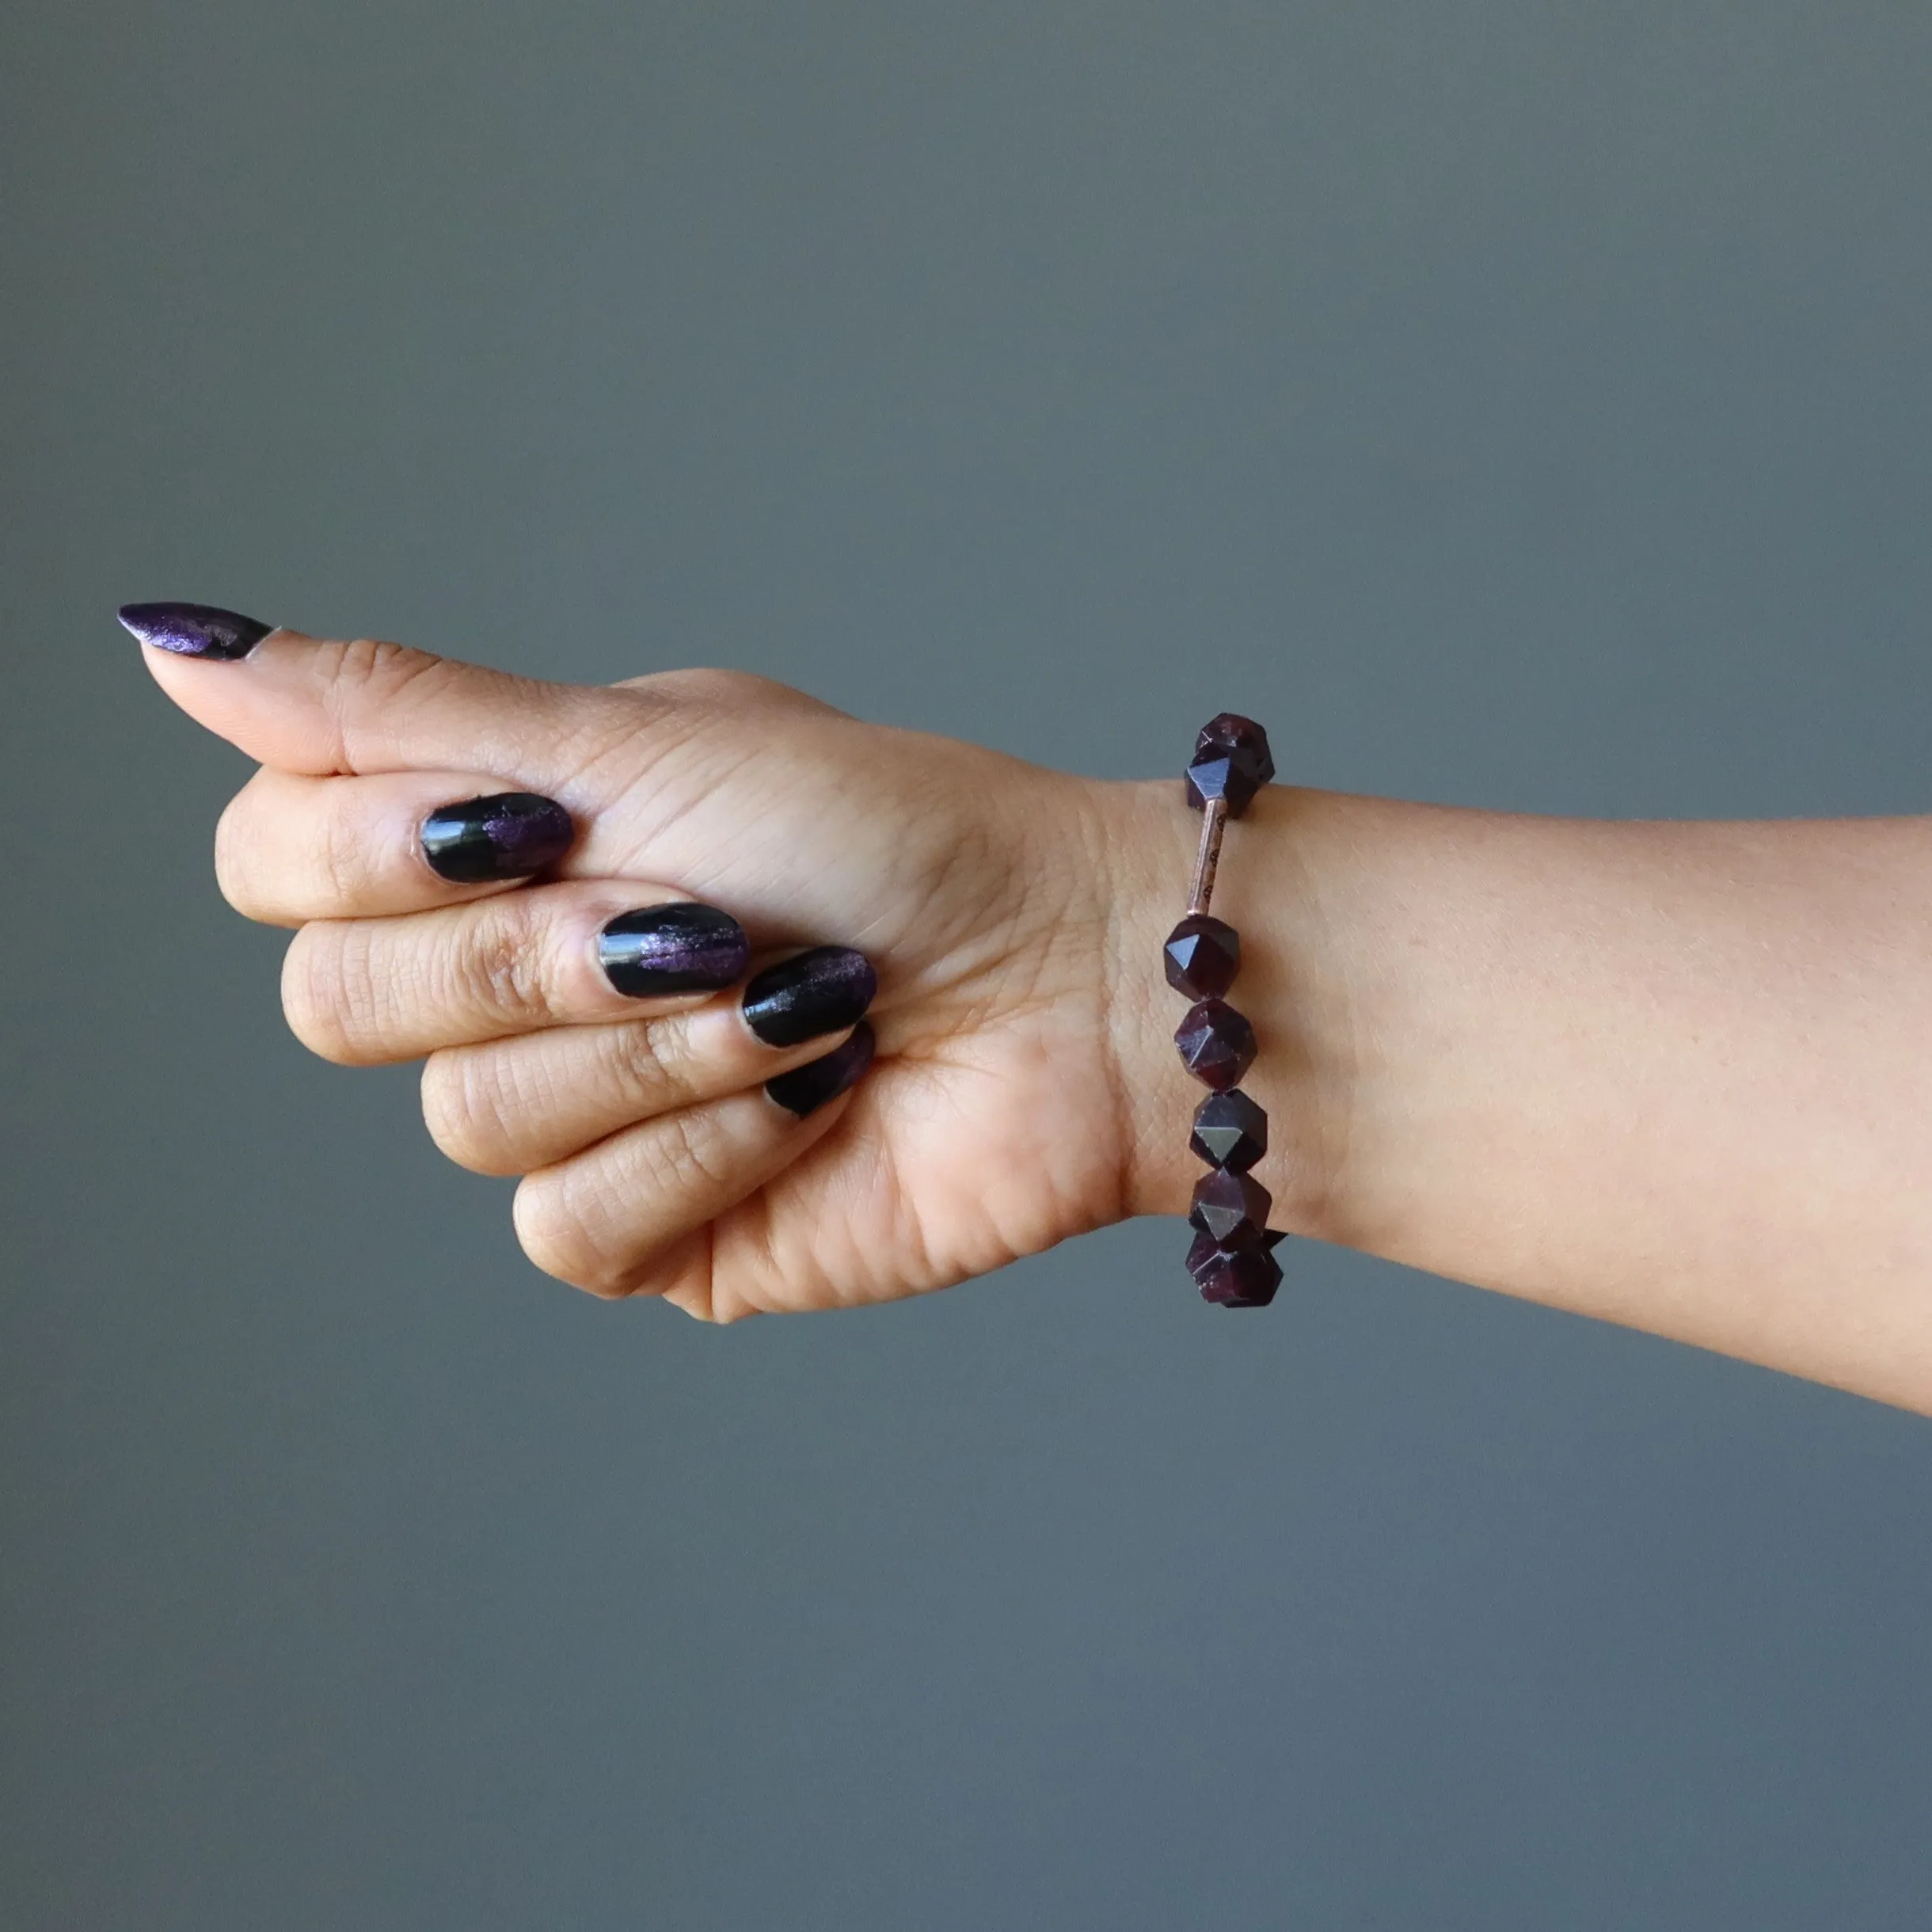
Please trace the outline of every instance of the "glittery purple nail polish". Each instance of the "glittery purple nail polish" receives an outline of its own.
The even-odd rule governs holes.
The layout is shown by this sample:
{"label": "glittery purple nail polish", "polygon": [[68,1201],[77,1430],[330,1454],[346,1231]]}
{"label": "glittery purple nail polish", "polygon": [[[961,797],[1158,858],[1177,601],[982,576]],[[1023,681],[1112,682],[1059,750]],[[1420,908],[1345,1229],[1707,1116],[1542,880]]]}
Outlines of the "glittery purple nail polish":
{"label": "glittery purple nail polish", "polygon": [[123,605],[116,614],[121,624],[143,645],[179,655],[226,661],[244,659],[275,627],[238,613],[215,607],[176,602],[152,602]]}
{"label": "glittery purple nail polish", "polygon": [[780,1105],[802,1118],[855,1085],[872,1063],[876,1044],[873,1028],[861,1019],[850,1038],[831,1052],[801,1067],[778,1076],[766,1084],[766,1094]]}
{"label": "glittery purple nail polish", "polygon": [[617,992],[640,998],[690,991],[717,990],[732,984],[742,976],[749,960],[749,943],[736,919],[721,910],[692,901],[648,907],[622,914],[603,927],[598,943],[599,964]]}
{"label": "glittery purple nail polish", "polygon": [[823,946],[799,954],[763,970],[746,987],[741,1010],[755,1035],[769,1045],[785,1048],[850,1026],[867,1010],[877,990],[876,972],[863,954],[847,947]]}
{"label": "glittery purple nail polish", "polygon": [[562,858],[574,841],[575,830],[568,812],[553,800],[527,793],[508,793],[480,797],[440,808],[424,822],[420,838],[427,862],[443,879],[463,884],[523,877],[535,873]]}

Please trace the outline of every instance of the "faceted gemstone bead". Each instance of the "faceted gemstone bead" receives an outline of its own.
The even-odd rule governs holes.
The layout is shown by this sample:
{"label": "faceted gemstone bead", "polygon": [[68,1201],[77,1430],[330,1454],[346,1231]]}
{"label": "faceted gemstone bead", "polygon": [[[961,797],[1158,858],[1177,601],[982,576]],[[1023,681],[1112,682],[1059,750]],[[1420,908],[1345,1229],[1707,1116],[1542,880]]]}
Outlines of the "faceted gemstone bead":
{"label": "faceted gemstone bead", "polygon": [[1283,1274],[1271,1251],[1286,1235],[1274,1230],[1263,1230],[1258,1242],[1246,1238],[1252,1224],[1243,1223],[1236,1237],[1224,1245],[1204,1231],[1196,1233],[1187,1253],[1187,1267],[1205,1300],[1223,1306],[1242,1307],[1268,1306],[1280,1285]]}
{"label": "faceted gemstone bead", "polygon": [[1192,1225],[1223,1247],[1261,1246],[1272,1200],[1270,1192],[1249,1174],[1217,1169],[1195,1185],[1188,1219]]}
{"label": "faceted gemstone bead", "polygon": [[1282,1270],[1272,1253],[1264,1248],[1219,1250],[1193,1276],[1204,1301],[1231,1308],[1264,1307],[1270,1305],[1282,1281]]}
{"label": "faceted gemstone bead", "polygon": [[1287,1237],[1284,1231],[1268,1230],[1262,1231],[1258,1242],[1247,1241],[1238,1234],[1227,1244],[1217,1242],[1211,1235],[1199,1230],[1194,1234],[1187,1253],[1186,1265],[1189,1274],[1197,1280],[1219,1258],[1233,1252],[1256,1248],[1267,1253]]}
{"label": "faceted gemstone bead", "polygon": [[1268,1124],[1266,1112],[1238,1088],[1209,1096],[1196,1111],[1189,1145],[1192,1151],[1211,1166],[1239,1172],[1249,1170],[1267,1150]]}
{"label": "faceted gemstone bead", "polygon": [[1190,1276],[1198,1281],[1204,1273],[1227,1254],[1246,1248],[1259,1252],[1266,1252],[1262,1244],[1236,1239],[1225,1245],[1216,1242],[1213,1236],[1204,1231],[1195,1232],[1186,1256],[1186,1265]]}
{"label": "faceted gemstone bead", "polygon": [[1230,713],[1223,713],[1202,728],[1186,777],[1186,797],[1190,808],[1201,810],[1208,799],[1225,797],[1230,817],[1239,817],[1257,791],[1272,780],[1276,770],[1265,730],[1255,721]]}
{"label": "faceted gemstone bead", "polygon": [[1185,917],[1169,934],[1164,948],[1166,975],[1169,986],[1194,1000],[1219,997],[1229,991],[1239,969],[1240,941],[1235,929],[1204,913]]}
{"label": "faceted gemstone bead", "polygon": [[1196,1078],[1217,1092],[1224,1092],[1237,1085],[1255,1058],[1257,1046],[1252,1027],[1246,1017],[1219,998],[1203,999],[1190,1008],[1173,1036],[1183,1061]]}
{"label": "faceted gemstone bead", "polygon": [[1254,774],[1253,762],[1239,751],[1230,752],[1217,749],[1190,763],[1185,774],[1185,796],[1190,809],[1202,810],[1208,799],[1226,798],[1230,818],[1240,817],[1262,783]]}
{"label": "faceted gemstone bead", "polygon": [[1262,769],[1261,782],[1271,782],[1275,773],[1266,731],[1257,722],[1238,714],[1223,713],[1212,719],[1198,732],[1195,752],[1196,759],[1208,754],[1211,748],[1238,749],[1252,755]]}
{"label": "faceted gemstone bead", "polygon": [[1203,1270],[1212,1264],[1224,1251],[1211,1235],[1204,1231],[1196,1230],[1192,1236],[1186,1256],[1186,1267],[1190,1276],[1198,1280]]}

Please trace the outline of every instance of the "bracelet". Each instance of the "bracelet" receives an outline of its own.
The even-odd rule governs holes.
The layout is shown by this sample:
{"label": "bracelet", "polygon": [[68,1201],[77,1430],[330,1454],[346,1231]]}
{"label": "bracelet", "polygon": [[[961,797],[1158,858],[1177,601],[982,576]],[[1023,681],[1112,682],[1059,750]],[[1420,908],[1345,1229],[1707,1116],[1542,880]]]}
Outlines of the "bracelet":
{"label": "bracelet", "polygon": [[1267,1114],[1237,1085],[1256,1057],[1256,1040],[1249,1021],[1224,1000],[1240,968],[1240,939],[1236,930],[1208,913],[1225,827],[1275,775],[1265,731],[1250,719],[1223,713],[1201,728],[1185,778],[1186,802],[1204,815],[1200,842],[1185,915],[1164,944],[1168,983],[1194,1002],[1174,1036],[1183,1063],[1211,1091],[1194,1113],[1189,1148],[1212,1169],[1194,1188],[1188,1220],[1196,1230],[1186,1263],[1204,1301],[1227,1307],[1265,1307],[1272,1302],[1283,1276],[1272,1250],[1285,1235],[1265,1227],[1272,1197],[1250,1172],[1268,1148]]}

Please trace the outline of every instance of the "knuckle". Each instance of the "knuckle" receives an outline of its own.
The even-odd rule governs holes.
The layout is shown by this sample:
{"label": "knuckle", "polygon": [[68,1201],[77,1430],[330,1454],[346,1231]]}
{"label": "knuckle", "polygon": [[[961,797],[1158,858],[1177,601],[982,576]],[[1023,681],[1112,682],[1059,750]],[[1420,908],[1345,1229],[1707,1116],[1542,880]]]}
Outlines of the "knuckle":
{"label": "knuckle", "polygon": [[726,1188],[730,1179],[730,1164],[715,1135],[707,1131],[702,1112],[674,1113],[667,1117],[663,1147],[665,1185],[681,1193],[709,1196]]}
{"label": "knuckle", "polygon": [[409,646],[367,637],[346,641],[333,647],[337,655],[330,683],[341,690],[386,699],[398,696],[448,661]]}
{"label": "knuckle", "polygon": [[690,706],[723,714],[755,709],[766,710],[784,709],[837,716],[834,707],[794,687],[754,672],[732,668],[702,667],[662,671],[622,681],[612,689],[631,692],[663,705]]}
{"label": "knuckle", "polygon": [[561,1017],[550,981],[550,950],[546,920],[528,895],[511,893],[488,902],[473,922],[465,924],[448,952],[444,970],[458,983],[451,988],[490,1015],[549,1022]]}
{"label": "knuckle", "polygon": [[252,814],[245,789],[229,802],[218,820],[214,839],[214,865],[218,886],[225,900],[238,912],[253,919],[269,910],[259,890],[255,836],[250,823]]}
{"label": "knuckle", "polygon": [[433,1143],[445,1157],[471,1172],[503,1177],[522,1171],[514,1158],[515,1123],[525,1112],[512,1075],[507,1077],[500,1055],[449,1048],[429,1055],[421,1076],[421,1104],[425,1124]]}
{"label": "knuckle", "polygon": [[362,828],[348,809],[354,796],[352,787],[330,785],[322,789],[323,805],[317,824],[313,855],[318,885],[328,903],[346,909],[359,903],[369,873]]}
{"label": "knuckle", "polygon": [[350,767],[352,746],[367,736],[370,720],[380,720],[401,705],[435,696],[459,666],[411,647],[367,637],[325,645],[333,658],[321,664],[322,705],[336,743],[338,767]]}
{"label": "knuckle", "polygon": [[667,671],[637,682],[652,694],[671,701],[729,709],[779,699],[792,695],[789,688],[755,673],[722,667],[693,667]]}
{"label": "knuckle", "polygon": [[609,1212],[609,1204],[595,1204],[585,1198],[590,1192],[580,1171],[568,1166],[527,1178],[519,1186],[513,1207],[513,1223],[519,1244],[531,1262],[542,1272],[603,1299],[618,1299],[630,1293],[632,1271],[626,1257],[613,1253],[593,1231]]}
{"label": "knuckle", "polygon": [[658,1020],[631,1021],[599,1030],[592,1036],[599,1063],[595,1077],[598,1086],[620,1097],[643,1118],[698,1098],[698,1088],[685,1052],[686,1028],[681,1015]]}
{"label": "knuckle", "polygon": [[324,922],[304,926],[291,942],[284,961],[281,991],[285,1017],[296,1039],[318,1056],[339,1064],[364,1064],[380,1035],[386,997],[365,937],[352,922]]}

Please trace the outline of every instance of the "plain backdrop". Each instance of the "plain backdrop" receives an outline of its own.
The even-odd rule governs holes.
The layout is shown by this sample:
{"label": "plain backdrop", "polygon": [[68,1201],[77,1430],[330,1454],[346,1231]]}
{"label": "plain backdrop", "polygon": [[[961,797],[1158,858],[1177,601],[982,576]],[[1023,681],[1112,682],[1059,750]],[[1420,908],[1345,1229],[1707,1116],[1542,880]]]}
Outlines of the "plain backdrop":
{"label": "plain backdrop", "polygon": [[123,599],[184,597],[585,680],[702,662],[766,671],[850,708],[1098,774],[1176,770],[1200,718],[1227,705],[1267,720],[1286,776],[1316,785],[1531,810],[1629,816],[1900,812],[1931,807],[1932,8],[1914,4],[1294,4],[329,0],[329,6],[12,0],[1,16],[6,997],[0,1354],[0,1922],[20,1932],[665,1927],[665,1931],[1922,1926],[1932,1912],[1932,1427],[1839,1394],[1306,1245],[1268,1315],[1205,1310],[1181,1272],[1178,1223],[1129,1225],[916,1305],[707,1330],[658,1306],[602,1306],[537,1276],[511,1238],[506,1189],[444,1166],[420,1133],[409,1071],[351,1074],[308,1060],[279,1024],[276,936],[229,915],[211,880],[210,831],[244,764],[162,702],[112,614]]}

